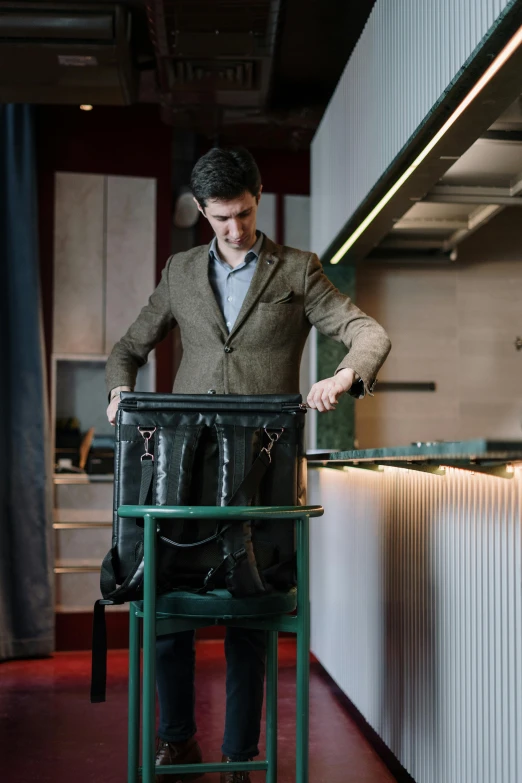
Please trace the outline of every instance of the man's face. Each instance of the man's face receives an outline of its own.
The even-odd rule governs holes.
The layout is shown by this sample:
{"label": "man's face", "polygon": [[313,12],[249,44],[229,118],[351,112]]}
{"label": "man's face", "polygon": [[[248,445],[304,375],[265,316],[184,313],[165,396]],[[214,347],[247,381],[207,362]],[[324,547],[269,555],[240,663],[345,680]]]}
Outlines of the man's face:
{"label": "man's face", "polygon": [[217,237],[219,243],[238,251],[250,249],[256,240],[256,221],[257,209],[261,194],[261,190],[256,198],[247,191],[238,198],[228,201],[214,199],[208,201],[205,210],[196,202],[200,211],[208,220]]}

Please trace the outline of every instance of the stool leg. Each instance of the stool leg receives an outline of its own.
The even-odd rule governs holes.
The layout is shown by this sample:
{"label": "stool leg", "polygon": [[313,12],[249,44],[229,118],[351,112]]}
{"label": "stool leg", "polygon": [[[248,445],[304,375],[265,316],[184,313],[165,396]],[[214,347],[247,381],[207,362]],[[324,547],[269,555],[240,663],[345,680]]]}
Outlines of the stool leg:
{"label": "stool leg", "polygon": [[297,667],[296,700],[296,783],[308,783],[309,739],[309,666],[310,630],[309,573],[309,521],[306,516],[297,521],[297,546],[298,558],[297,581],[298,586],[297,629]]}
{"label": "stool leg", "polygon": [[268,764],[268,769],[266,775],[266,783],[277,783],[277,735],[278,731],[277,718],[278,678],[278,631],[267,631],[267,658],[266,681],[266,756]]}
{"label": "stool leg", "polygon": [[138,779],[139,753],[140,694],[140,655],[139,620],[136,616],[136,604],[131,603],[129,609],[129,669],[128,692],[128,766],[127,779],[128,783],[137,783]]}
{"label": "stool leg", "polygon": [[156,621],[156,559],[155,555],[156,521],[152,516],[147,514],[144,518],[144,577],[143,624],[143,718],[142,741],[142,783],[154,783],[155,778],[155,667]]}
{"label": "stool leg", "polygon": [[309,628],[300,630],[297,635],[297,677],[296,700],[297,723],[296,728],[296,783],[308,783],[309,732]]}

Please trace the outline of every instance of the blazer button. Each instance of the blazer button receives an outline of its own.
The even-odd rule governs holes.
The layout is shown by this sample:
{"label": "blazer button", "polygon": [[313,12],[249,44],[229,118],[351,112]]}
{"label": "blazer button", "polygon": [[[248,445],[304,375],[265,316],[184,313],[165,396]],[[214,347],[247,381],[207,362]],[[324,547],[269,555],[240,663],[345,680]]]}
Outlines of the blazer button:
{"label": "blazer button", "polygon": [[224,348],[224,352],[227,353],[231,353],[233,349],[229,346],[227,344]]}

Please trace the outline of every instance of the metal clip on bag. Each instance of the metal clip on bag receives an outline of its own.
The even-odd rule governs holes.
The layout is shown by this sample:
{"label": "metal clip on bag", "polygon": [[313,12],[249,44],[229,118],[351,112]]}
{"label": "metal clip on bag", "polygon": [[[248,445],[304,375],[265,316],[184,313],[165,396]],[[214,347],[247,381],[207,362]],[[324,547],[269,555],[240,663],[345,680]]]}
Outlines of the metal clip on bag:
{"label": "metal clip on bag", "polygon": [[[135,600],[141,597],[143,578],[143,530],[136,520],[118,518],[117,509],[122,504],[186,505],[299,505],[305,503],[306,475],[303,439],[306,409],[299,395],[184,395],[123,392],[121,396],[116,425],[114,504],[112,547],[103,562],[101,572],[101,590],[104,600],[95,604],[93,650],[105,647],[104,605]],[[162,520],[159,530],[157,568],[159,593],[174,589],[189,589],[199,592],[226,586],[235,597],[257,595],[271,589],[289,589],[295,582],[295,554],[293,524],[278,520],[250,520],[217,525],[212,520]]]}

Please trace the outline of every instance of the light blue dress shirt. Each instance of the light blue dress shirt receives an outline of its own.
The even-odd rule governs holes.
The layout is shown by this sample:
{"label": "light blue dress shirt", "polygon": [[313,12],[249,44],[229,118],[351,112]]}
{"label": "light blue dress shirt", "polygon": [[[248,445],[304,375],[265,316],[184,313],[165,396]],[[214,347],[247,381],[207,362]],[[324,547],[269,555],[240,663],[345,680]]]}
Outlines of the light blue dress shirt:
{"label": "light blue dress shirt", "polygon": [[256,244],[246,254],[244,262],[233,269],[220,258],[216,236],[212,241],[209,251],[209,280],[220,308],[223,314],[227,329],[230,332],[236,320],[255,272],[264,238],[262,233],[258,232]]}

